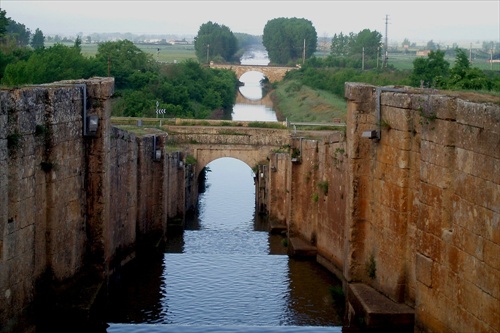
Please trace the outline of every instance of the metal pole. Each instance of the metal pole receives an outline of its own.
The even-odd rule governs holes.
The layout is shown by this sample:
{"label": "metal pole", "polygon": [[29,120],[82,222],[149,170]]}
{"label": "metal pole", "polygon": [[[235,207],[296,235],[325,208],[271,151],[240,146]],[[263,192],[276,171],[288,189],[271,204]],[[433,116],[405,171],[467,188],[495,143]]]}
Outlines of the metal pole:
{"label": "metal pole", "polygon": [[303,48],[303,59],[302,64],[306,63],[305,62],[305,56],[306,52],[305,49],[306,43],[306,39],[304,39]]}
{"label": "metal pole", "polygon": [[383,67],[385,68],[387,67],[388,57],[388,15],[386,15],[386,17],[385,22],[386,20],[385,26],[386,24],[385,31],[385,46],[384,44],[385,51],[384,62]]}
{"label": "metal pole", "polygon": [[365,57],[364,53],[365,49],[364,51],[364,46],[362,49],[362,70],[364,70],[364,55]]}

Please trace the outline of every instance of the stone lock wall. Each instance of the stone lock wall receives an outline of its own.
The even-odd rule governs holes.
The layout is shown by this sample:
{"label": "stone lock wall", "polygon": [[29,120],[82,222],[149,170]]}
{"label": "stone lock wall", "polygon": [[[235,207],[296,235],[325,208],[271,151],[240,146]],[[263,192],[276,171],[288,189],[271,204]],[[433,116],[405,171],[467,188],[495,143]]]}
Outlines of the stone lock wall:
{"label": "stone lock wall", "polygon": [[[7,332],[28,329],[35,300],[52,285],[62,286],[71,284],[78,291],[78,278],[92,272],[104,280],[131,259],[144,247],[153,247],[166,237],[167,217],[182,214],[183,201],[179,206],[177,194],[184,192],[184,168],[178,168],[178,154],[165,155],[166,133],[160,132],[140,137],[110,126],[110,99],[114,89],[114,80],[110,78],[94,78],[87,80],[57,82],[53,84],[0,91],[0,332]],[[98,116],[99,123],[96,135],[88,137],[83,136],[83,120],[84,95],[87,114]],[[163,154],[157,162],[153,157],[153,138]],[[43,280],[42,289],[37,287]]]}
{"label": "stone lock wall", "polygon": [[[347,154],[348,158],[348,203],[346,221],[346,240],[344,274],[348,281],[364,281],[396,302],[403,302],[415,308],[416,329],[426,332],[498,332],[500,328],[500,232],[499,228],[500,216],[500,109],[498,105],[470,102],[459,97],[442,95],[431,91],[403,89],[399,91],[380,91],[380,120],[377,116],[377,87],[350,83],[345,85],[348,104]],[[381,128],[381,140],[370,139],[362,133]]]}

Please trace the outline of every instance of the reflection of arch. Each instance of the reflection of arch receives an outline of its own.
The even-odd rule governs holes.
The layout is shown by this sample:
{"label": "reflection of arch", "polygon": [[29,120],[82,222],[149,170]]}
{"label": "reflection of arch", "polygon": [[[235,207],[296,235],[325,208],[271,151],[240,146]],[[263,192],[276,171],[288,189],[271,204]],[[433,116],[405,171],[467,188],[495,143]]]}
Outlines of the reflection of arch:
{"label": "reflection of arch", "polygon": [[267,106],[271,108],[273,107],[273,103],[271,99],[270,94],[268,93],[262,98],[258,100],[253,100],[249,99],[242,95],[240,91],[238,90],[236,98],[236,103],[242,104],[259,105],[263,105]]}

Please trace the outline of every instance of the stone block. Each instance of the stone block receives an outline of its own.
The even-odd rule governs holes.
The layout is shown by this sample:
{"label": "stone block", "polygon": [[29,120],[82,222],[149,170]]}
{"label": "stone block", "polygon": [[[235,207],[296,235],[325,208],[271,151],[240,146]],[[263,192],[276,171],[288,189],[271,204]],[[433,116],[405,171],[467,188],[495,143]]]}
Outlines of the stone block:
{"label": "stone block", "polygon": [[387,106],[384,106],[381,110],[381,120],[380,125],[383,130],[387,130],[390,132],[391,130],[400,131],[409,134],[413,129],[413,123],[412,118],[413,114],[412,110]]}
{"label": "stone block", "polygon": [[420,152],[421,160],[436,165],[444,167],[450,167],[455,158],[455,148],[448,146],[444,146],[431,141],[426,140],[422,140]]}
{"label": "stone block", "polygon": [[500,300],[500,284],[497,282],[500,281],[500,271],[491,267],[491,266],[485,264],[485,263],[481,261],[477,263],[477,279],[475,283],[481,290],[487,293],[493,297]]}
{"label": "stone block", "polygon": [[435,261],[437,261],[441,258],[441,254],[443,250],[443,245],[441,239],[432,234],[424,232],[417,232],[417,251],[423,255],[430,258]]}
{"label": "stone block", "polygon": [[430,141],[444,146],[454,146],[457,141],[460,141],[461,137],[458,137],[457,130],[458,125],[454,122],[440,119],[430,120],[421,117],[421,121],[423,121],[422,128],[423,128],[421,136],[422,140]]}
{"label": "stone block", "polygon": [[492,243],[494,242],[488,240],[484,240],[483,246],[483,257],[485,264],[496,270],[500,270],[500,245],[497,243]]}
{"label": "stone block", "polygon": [[479,314],[479,319],[485,323],[488,323],[488,330],[494,330],[494,328],[500,328],[500,305],[499,307],[500,300],[485,292],[481,296],[481,310]]}
{"label": "stone block", "polygon": [[457,100],[457,114],[456,119],[457,123],[468,125],[476,128],[483,129],[497,133],[500,133],[500,107],[494,104],[478,103],[462,100]]}
{"label": "stone block", "polygon": [[395,166],[399,168],[405,168],[405,169],[409,167],[409,150],[401,150],[397,148],[391,146],[383,145],[379,145],[376,150],[377,154],[376,157],[378,162],[380,162]]}
{"label": "stone block", "polygon": [[366,102],[366,101],[374,98],[375,92],[375,86],[359,83],[349,82],[345,82],[345,92],[344,97],[350,101],[355,103]]}
{"label": "stone block", "polygon": [[426,286],[430,288],[432,288],[432,263],[433,263],[432,259],[422,255],[423,254],[417,253],[415,265],[416,276],[417,280],[418,281],[422,283]]}
{"label": "stone block", "polygon": [[421,182],[420,185],[420,201],[425,204],[437,208],[441,208],[443,204],[443,189],[438,187],[431,183]]}
{"label": "stone block", "polygon": [[362,319],[365,325],[364,329],[369,331],[372,330],[390,332],[412,332],[415,318],[415,314],[413,309],[404,304],[396,303],[391,300],[366,284],[356,283],[350,283],[348,286],[347,298],[351,308],[350,314],[351,324],[357,320],[351,317]]}
{"label": "stone block", "polygon": [[475,152],[481,154],[491,156],[497,159],[500,159],[500,133],[486,130],[465,124],[456,123],[457,140],[455,143],[456,147]]}
{"label": "stone block", "polygon": [[391,129],[387,129],[383,127],[381,132],[381,136],[380,145],[387,145],[402,150],[410,150],[412,142],[411,141],[411,133],[406,131],[397,130],[392,128]]}
{"label": "stone block", "polygon": [[430,103],[432,106],[432,111],[438,119],[449,120],[453,121],[456,119],[457,107],[457,100],[452,97],[441,95],[431,95],[430,98]]}
{"label": "stone block", "polygon": [[403,87],[402,92],[381,91],[380,97],[381,105],[388,106],[400,109],[407,109],[411,108],[412,100],[410,95],[406,92]]}

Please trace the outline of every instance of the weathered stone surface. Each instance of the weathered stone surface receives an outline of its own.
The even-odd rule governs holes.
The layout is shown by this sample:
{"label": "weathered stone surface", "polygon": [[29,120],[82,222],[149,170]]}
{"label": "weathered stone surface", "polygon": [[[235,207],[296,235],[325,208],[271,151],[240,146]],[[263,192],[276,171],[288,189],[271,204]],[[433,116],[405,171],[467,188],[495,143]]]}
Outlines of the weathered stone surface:
{"label": "weathered stone surface", "polygon": [[[373,87],[347,84],[346,95],[348,102],[347,150],[349,169],[347,220],[348,235],[357,235],[347,239],[344,275],[350,279],[366,281],[393,299],[398,299],[398,286],[405,285],[404,302],[414,304],[416,312],[416,328],[424,332],[465,331],[498,331],[497,311],[493,311],[491,305],[499,302],[498,289],[493,282],[499,282],[498,260],[494,259],[492,253],[499,250],[500,231],[499,180],[498,172],[500,145],[498,130],[500,108],[496,105],[467,102],[454,96],[437,95],[434,91],[408,91],[409,99],[387,91],[382,94],[382,117],[387,128],[382,130],[382,140],[366,145],[360,138],[363,130],[378,125],[365,115],[376,115],[376,110],[359,109],[362,97],[373,93]],[[375,256],[377,265],[376,277],[370,281],[361,267],[371,254]],[[409,134],[409,144],[390,135],[397,133],[395,128]],[[399,280],[390,275],[406,269],[408,273]],[[405,215],[395,213],[406,208]],[[365,122],[359,123],[361,112]],[[412,152],[408,156],[403,153],[408,149]],[[360,216],[364,224],[357,223]]]}

